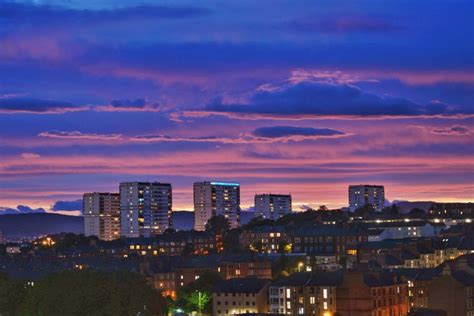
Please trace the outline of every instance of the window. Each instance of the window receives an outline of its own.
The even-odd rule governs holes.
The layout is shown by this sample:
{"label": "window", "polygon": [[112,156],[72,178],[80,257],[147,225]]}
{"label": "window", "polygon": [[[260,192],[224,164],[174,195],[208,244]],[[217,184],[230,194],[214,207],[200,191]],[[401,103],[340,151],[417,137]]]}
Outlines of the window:
{"label": "window", "polygon": [[315,298],[316,297],[312,296],[310,298],[310,304],[315,304]]}
{"label": "window", "polygon": [[304,308],[300,307],[298,310],[298,314],[303,315],[304,315]]}
{"label": "window", "polygon": [[286,290],[286,298],[290,298],[291,296],[291,291],[288,287]]}
{"label": "window", "polygon": [[325,302],[323,302],[323,306],[324,310],[327,310],[328,308],[328,304],[325,300]]}
{"label": "window", "polygon": [[326,299],[328,298],[328,292],[326,288],[324,289],[323,290],[323,298]]}

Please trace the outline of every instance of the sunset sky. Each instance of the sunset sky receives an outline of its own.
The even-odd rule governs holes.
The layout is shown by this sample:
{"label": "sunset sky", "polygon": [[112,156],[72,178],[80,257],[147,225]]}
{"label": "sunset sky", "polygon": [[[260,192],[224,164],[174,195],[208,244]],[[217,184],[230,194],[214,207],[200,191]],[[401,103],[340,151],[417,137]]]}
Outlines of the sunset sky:
{"label": "sunset sky", "polygon": [[20,207],[20,211],[39,208],[77,214],[78,202],[84,192],[118,191],[120,181],[157,181],[173,183],[174,210],[192,210],[192,182],[206,180],[236,181],[241,183],[242,207],[252,206],[254,193],[292,193],[295,210],[302,205],[338,207],[347,206],[347,185],[352,184],[384,184],[388,200],[474,201],[474,6],[472,0],[420,1],[407,0],[359,1],[320,0],[158,1],[106,0],[0,1],[0,211]]}

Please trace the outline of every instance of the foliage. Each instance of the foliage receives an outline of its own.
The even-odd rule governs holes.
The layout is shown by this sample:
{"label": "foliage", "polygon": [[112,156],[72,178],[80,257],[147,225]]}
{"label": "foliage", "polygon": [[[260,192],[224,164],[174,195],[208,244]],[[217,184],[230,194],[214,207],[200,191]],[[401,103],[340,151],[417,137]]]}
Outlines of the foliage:
{"label": "foliage", "polygon": [[208,231],[216,235],[222,235],[230,229],[230,225],[228,220],[222,215],[217,215],[211,217],[206,224],[206,231]]}
{"label": "foliage", "polygon": [[226,233],[222,238],[222,240],[225,252],[232,253],[238,253],[242,251],[239,241],[239,237],[243,229],[237,228],[236,229],[232,229],[226,232]]}
{"label": "foliage", "polygon": [[242,229],[245,230],[252,230],[250,229],[266,226],[274,226],[275,222],[273,220],[269,219],[264,219],[263,217],[259,216],[260,217],[255,217],[251,220],[245,225],[242,226]]}
{"label": "foliage", "polygon": [[278,252],[281,254],[291,253],[292,248],[291,244],[285,241],[282,241],[279,243]]}
{"label": "foliage", "polygon": [[183,256],[187,256],[193,254],[193,253],[195,249],[194,245],[191,243],[186,243],[183,249],[182,254]]}
{"label": "foliage", "polygon": [[175,303],[175,308],[179,308],[189,313],[193,311],[197,311],[201,310],[202,312],[211,313],[212,311],[212,290],[214,285],[222,281],[222,277],[218,274],[209,270],[205,270],[197,280],[182,288],[178,291]]}
{"label": "foliage", "polygon": [[26,287],[22,283],[9,280],[6,276],[0,274],[0,315],[19,315],[19,307],[21,303],[25,298],[27,291]]}
{"label": "foliage", "polygon": [[[12,312],[5,310],[5,315],[46,315],[50,316],[61,315],[135,315],[139,313],[149,315],[167,315],[167,301],[139,275],[131,273],[116,273],[112,274],[83,271],[70,271],[56,274],[39,281],[32,287],[28,287],[28,295],[22,294],[21,290],[16,289],[14,298],[7,298],[9,307],[11,302],[15,302],[14,306],[18,306],[17,310]],[[0,285],[0,297],[5,300],[1,292],[5,287]],[[22,284],[21,288],[26,288]]]}

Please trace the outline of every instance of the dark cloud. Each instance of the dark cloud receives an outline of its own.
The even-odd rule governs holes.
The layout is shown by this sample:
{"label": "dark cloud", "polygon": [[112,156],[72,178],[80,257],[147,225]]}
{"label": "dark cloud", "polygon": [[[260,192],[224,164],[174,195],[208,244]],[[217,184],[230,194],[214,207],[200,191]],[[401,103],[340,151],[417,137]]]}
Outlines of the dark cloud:
{"label": "dark cloud", "polygon": [[53,100],[38,99],[34,98],[6,97],[0,97],[0,113],[21,113],[44,114],[60,114],[68,112],[93,110],[96,111],[110,112],[115,111],[154,111],[152,112],[161,111],[161,105],[156,102],[148,102],[144,99],[140,98],[136,99],[122,99],[112,100],[110,104],[102,105],[75,105],[68,102]]}
{"label": "dark cloud", "polygon": [[258,128],[253,131],[253,135],[259,137],[274,138],[278,138],[292,136],[329,136],[344,135],[344,133],[339,131],[325,128],[321,129],[312,128],[308,127],[280,126],[274,126],[270,127],[262,127]]}
{"label": "dark cloud", "polygon": [[22,205],[18,205],[16,208],[0,207],[0,215],[15,214],[19,214],[38,213],[45,213],[46,211],[42,208],[40,208],[34,209],[28,206]]}
{"label": "dark cloud", "polygon": [[459,108],[453,107],[438,101],[423,105],[401,97],[381,96],[361,89],[355,86],[346,84],[330,84],[318,82],[301,82],[296,84],[286,85],[265,91],[256,92],[246,104],[226,104],[218,100],[206,106],[205,111],[223,113],[272,115],[279,116],[305,115],[312,116],[407,116],[455,114],[472,114],[474,109]]}
{"label": "dark cloud", "polygon": [[208,9],[198,7],[170,6],[158,6],[144,5],[114,8],[114,9],[85,10],[69,8],[55,5],[42,5],[27,3],[20,3],[0,0],[0,17],[4,22],[29,24],[33,23],[37,24],[42,24],[67,23],[68,25],[79,23],[91,23],[120,22],[133,20],[154,19],[177,19],[198,17],[210,14]]}
{"label": "dark cloud", "polygon": [[432,133],[436,134],[447,135],[469,135],[471,134],[471,130],[469,127],[463,126],[457,126],[459,125],[450,127],[446,128],[434,129],[433,128]]}
{"label": "dark cloud", "polygon": [[82,211],[83,207],[83,203],[82,199],[77,199],[79,200],[67,201],[56,201],[52,207],[51,206],[51,210],[56,211]]}
{"label": "dark cloud", "polygon": [[47,100],[31,98],[16,98],[18,97],[11,98],[7,97],[5,98],[0,98],[0,112],[7,113],[35,113],[39,114],[54,113],[62,113],[74,111],[83,110],[84,107],[77,106],[67,102],[51,100]]}
{"label": "dark cloud", "polygon": [[385,33],[398,31],[402,29],[400,26],[388,20],[373,17],[355,16],[346,16],[344,17],[339,17],[331,19],[315,19],[297,20],[289,24],[291,29],[298,31],[309,32],[345,33],[353,32],[374,33]]}
{"label": "dark cloud", "polygon": [[147,103],[145,99],[140,99],[135,99],[113,100],[111,101],[111,105],[114,107],[144,107]]}

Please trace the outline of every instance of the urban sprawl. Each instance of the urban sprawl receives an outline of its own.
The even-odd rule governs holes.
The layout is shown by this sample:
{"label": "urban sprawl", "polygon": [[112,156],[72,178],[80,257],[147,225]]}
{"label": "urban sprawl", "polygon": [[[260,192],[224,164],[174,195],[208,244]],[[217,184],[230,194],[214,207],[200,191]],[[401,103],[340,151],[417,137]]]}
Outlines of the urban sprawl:
{"label": "urban sprawl", "polygon": [[84,234],[61,233],[13,243],[0,235],[0,270],[12,284],[22,284],[25,289],[39,287],[47,278],[62,273],[89,273],[105,275],[121,272],[131,272],[145,281],[160,300],[155,310],[148,304],[139,304],[134,315],[170,314],[175,315],[232,315],[236,314],[259,315],[350,315],[363,316],[428,315],[474,315],[474,203],[429,203],[425,208],[409,202],[387,204],[383,185],[351,185],[348,189],[348,208],[331,210],[325,207],[293,212],[291,194],[256,194],[254,200],[254,218],[248,222],[241,223],[240,183],[207,181],[194,183],[193,189],[194,209],[194,230],[173,230],[172,209],[172,184],[156,182],[126,182],[120,184],[118,193],[85,193],[83,197]]}

